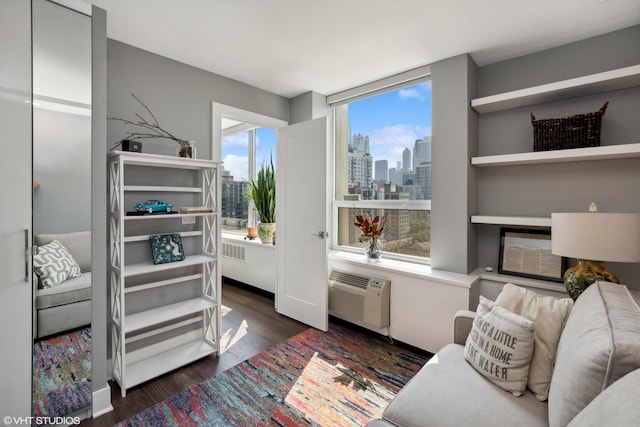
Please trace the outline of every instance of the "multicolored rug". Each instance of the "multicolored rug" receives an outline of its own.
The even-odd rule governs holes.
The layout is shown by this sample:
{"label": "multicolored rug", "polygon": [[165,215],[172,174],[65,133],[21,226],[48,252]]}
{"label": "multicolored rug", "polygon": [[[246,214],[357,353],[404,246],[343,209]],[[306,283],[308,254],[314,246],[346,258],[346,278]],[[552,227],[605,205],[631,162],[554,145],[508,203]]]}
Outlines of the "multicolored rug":
{"label": "multicolored rug", "polygon": [[387,404],[406,383],[428,361],[428,355],[415,352],[403,346],[392,345],[382,338],[341,324],[331,323],[329,332],[324,333],[314,329],[309,329],[268,350],[261,353],[198,385],[190,388],[117,424],[122,427],[147,426],[363,426],[372,419],[380,417]]}
{"label": "multicolored rug", "polygon": [[43,340],[35,343],[33,353],[33,416],[40,417],[47,417],[66,416],[91,403],[92,392],[91,375],[91,331],[89,327]]}

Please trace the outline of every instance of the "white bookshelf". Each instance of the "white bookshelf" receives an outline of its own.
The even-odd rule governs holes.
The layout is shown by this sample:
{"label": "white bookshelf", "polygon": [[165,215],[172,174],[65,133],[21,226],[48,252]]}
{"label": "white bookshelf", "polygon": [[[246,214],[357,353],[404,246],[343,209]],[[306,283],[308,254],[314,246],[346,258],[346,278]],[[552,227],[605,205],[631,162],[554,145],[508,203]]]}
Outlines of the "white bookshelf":
{"label": "white bookshelf", "polygon": [[[122,397],[126,396],[127,389],[208,355],[220,353],[220,277],[217,249],[220,245],[218,178],[218,164],[212,161],[126,152],[112,152],[109,161],[110,202],[109,210],[111,319],[113,376],[120,386]],[[207,212],[146,215],[126,215],[133,207],[128,194],[138,198],[141,193],[150,194],[155,198],[168,200],[179,196],[198,199],[196,203]],[[153,234],[180,233],[185,251],[185,260],[160,264],[153,264],[148,240]],[[192,186],[158,185],[129,181],[150,179],[154,171],[148,168],[168,168],[177,170],[179,174],[192,174],[184,179]],[[193,293],[186,299],[176,301],[181,294],[179,286],[189,286],[200,289],[200,295],[194,298]],[[137,311],[129,298],[143,299],[149,307]],[[146,174],[134,173],[125,186],[125,175],[139,167],[145,167]],[[192,185],[197,182],[201,183],[197,188]]]}
{"label": "white bookshelf", "polygon": [[212,354],[218,352],[217,347],[209,342],[204,340],[196,340],[182,345],[170,347],[167,351],[161,348],[157,354],[146,357],[142,360],[127,364],[126,369],[127,375],[123,382],[125,388],[130,388],[140,384],[168,372]]}

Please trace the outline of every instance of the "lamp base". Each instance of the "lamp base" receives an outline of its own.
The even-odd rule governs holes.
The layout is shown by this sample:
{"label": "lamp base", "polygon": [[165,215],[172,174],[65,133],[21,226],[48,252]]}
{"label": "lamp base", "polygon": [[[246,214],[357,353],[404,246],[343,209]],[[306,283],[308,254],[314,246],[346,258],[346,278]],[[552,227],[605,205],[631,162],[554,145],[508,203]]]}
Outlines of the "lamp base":
{"label": "lamp base", "polygon": [[597,281],[603,281],[615,283],[619,283],[617,277],[612,273],[605,269],[605,262],[600,261],[582,260],[579,259],[577,265],[567,270],[564,275],[564,281],[566,289],[570,296],[575,300],[590,285]]}

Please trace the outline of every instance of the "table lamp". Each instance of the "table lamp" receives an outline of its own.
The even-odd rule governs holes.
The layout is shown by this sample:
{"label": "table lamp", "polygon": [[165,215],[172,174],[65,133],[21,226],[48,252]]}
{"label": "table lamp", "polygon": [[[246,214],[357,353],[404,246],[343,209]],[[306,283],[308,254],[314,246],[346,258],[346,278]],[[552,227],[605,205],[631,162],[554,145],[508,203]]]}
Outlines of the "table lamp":
{"label": "table lamp", "polygon": [[567,270],[564,275],[564,281],[567,292],[575,300],[588,286],[597,281],[619,282],[616,276],[605,269],[605,262],[640,262],[640,214],[624,213],[598,213],[596,203],[591,203],[588,213],[551,213],[552,250],[553,254],[577,259],[577,265]]}

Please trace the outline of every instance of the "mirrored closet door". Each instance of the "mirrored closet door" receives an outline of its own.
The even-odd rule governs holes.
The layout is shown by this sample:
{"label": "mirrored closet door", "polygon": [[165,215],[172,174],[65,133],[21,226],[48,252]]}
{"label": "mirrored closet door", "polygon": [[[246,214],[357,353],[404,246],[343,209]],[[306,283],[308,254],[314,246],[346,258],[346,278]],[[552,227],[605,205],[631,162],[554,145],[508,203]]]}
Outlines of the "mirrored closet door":
{"label": "mirrored closet door", "polygon": [[32,0],[33,82],[33,289],[33,341],[32,416],[61,417],[78,416],[84,418],[90,414],[92,391],[91,326],[91,101],[91,17],[48,0]]}

